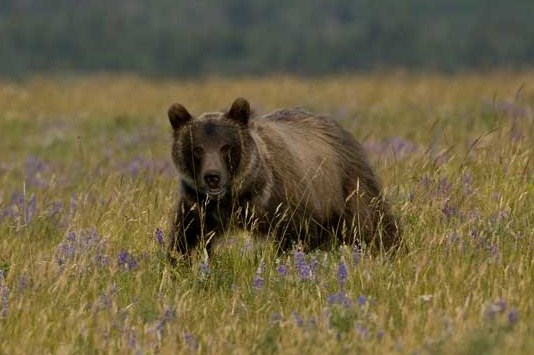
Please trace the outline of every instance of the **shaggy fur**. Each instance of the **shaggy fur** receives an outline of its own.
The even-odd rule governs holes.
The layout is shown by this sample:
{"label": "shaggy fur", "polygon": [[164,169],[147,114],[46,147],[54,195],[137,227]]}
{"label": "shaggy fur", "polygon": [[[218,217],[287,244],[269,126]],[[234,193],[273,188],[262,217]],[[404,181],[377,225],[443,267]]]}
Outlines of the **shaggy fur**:
{"label": "shaggy fur", "polygon": [[[169,119],[173,128],[174,141],[172,151],[173,160],[180,174],[181,193],[173,215],[173,225],[170,235],[169,256],[172,261],[189,254],[201,240],[208,241],[232,227],[246,228],[256,234],[275,237],[283,251],[298,242],[309,250],[336,240],[349,244],[365,242],[370,247],[389,251],[398,246],[400,239],[399,229],[381,192],[381,187],[368,162],[362,146],[332,118],[314,115],[299,109],[281,110],[259,117],[253,117],[248,102],[241,98],[235,101],[228,112],[206,113],[197,118],[192,117],[182,105],[174,104],[169,110]],[[208,252],[211,243],[207,242]]]}

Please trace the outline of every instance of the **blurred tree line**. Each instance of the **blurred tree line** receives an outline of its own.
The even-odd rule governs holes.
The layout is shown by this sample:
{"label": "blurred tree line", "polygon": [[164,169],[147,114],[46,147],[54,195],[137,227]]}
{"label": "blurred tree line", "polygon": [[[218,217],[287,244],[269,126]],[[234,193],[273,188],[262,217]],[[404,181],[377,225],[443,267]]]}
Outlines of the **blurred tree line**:
{"label": "blurred tree line", "polygon": [[264,0],[210,0],[188,1],[164,0],[1,0],[0,5],[0,76],[16,76],[46,71],[68,72],[121,71],[160,75],[188,76],[213,73],[224,74],[262,74],[274,72],[305,74],[314,74],[398,67],[419,70],[451,71],[500,67],[517,69],[534,65],[534,0],[495,1],[487,0],[355,0],[287,0],[283,2]]}

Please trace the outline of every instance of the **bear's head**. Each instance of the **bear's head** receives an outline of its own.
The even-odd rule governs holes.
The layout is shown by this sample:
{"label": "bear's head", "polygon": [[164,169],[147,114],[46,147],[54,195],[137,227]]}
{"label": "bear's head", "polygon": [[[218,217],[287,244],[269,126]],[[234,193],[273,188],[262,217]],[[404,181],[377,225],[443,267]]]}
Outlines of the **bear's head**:
{"label": "bear's head", "polygon": [[232,184],[244,159],[244,154],[249,136],[247,130],[248,121],[251,114],[249,102],[242,98],[238,98],[233,103],[229,111],[225,112],[205,113],[198,117],[193,117],[181,104],[173,104],[168,111],[168,115],[173,131],[174,140],[172,152],[173,160],[180,174],[184,192],[192,198],[207,197],[212,200],[220,200],[230,195]]}

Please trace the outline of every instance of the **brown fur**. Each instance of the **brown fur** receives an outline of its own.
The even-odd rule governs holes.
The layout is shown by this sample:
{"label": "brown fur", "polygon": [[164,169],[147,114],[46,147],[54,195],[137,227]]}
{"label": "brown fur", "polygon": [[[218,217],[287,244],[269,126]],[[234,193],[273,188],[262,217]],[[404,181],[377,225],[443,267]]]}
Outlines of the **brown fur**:
{"label": "brown fur", "polygon": [[[227,113],[207,113],[195,119],[180,105],[174,104],[169,111],[169,118],[174,130],[173,159],[180,173],[183,187],[174,216],[170,247],[171,260],[188,252],[203,238],[223,233],[232,226],[245,227],[260,235],[274,235],[284,250],[296,242],[300,242],[310,249],[331,242],[334,235],[340,241],[350,244],[364,242],[371,247],[388,251],[394,249],[400,242],[399,228],[381,192],[381,187],[368,162],[362,146],[334,120],[299,110],[281,110],[252,119],[249,106],[245,99],[237,99]],[[212,172],[216,177],[217,189],[210,189],[208,182],[213,184]],[[198,162],[193,156],[200,156]]]}

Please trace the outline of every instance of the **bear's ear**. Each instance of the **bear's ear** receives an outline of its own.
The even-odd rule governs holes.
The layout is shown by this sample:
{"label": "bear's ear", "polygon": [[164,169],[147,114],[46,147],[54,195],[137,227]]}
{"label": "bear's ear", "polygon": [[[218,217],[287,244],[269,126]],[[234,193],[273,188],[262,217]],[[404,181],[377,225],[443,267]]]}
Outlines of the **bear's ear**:
{"label": "bear's ear", "polygon": [[229,111],[226,115],[226,117],[237,122],[245,127],[247,125],[251,113],[250,106],[247,100],[243,98],[237,98],[233,103]]}
{"label": "bear's ear", "polygon": [[168,113],[169,120],[174,130],[177,130],[186,123],[192,119],[192,117],[185,107],[180,104],[176,103],[169,108]]}

